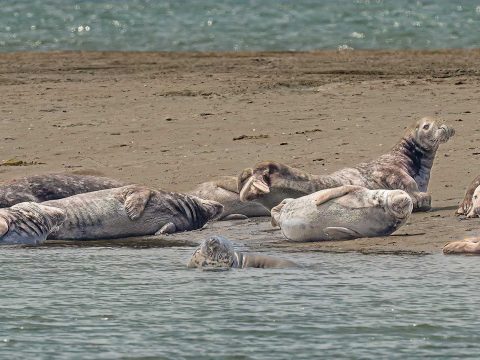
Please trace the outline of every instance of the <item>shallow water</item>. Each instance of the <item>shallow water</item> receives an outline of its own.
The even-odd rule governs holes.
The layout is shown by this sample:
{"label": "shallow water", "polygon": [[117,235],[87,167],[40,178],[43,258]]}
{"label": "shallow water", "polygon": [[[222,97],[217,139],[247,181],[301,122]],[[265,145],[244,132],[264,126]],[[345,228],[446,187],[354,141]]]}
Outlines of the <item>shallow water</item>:
{"label": "shallow water", "polygon": [[366,0],[317,1],[307,0],[286,1],[268,0],[257,1],[215,0],[156,1],[142,0],[91,0],[87,1],[69,0],[3,0],[0,15],[0,51],[42,50],[135,50],[186,51],[241,50],[303,50],[349,48],[360,49],[394,49],[471,48],[480,46],[478,34],[480,18],[480,2],[471,0],[459,1],[438,0],[434,1],[400,0],[396,1]]}
{"label": "shallow water", "polygon": [[233,358],[238,359],[297,358],[310,359],[316,356],[350,358],[409,358],[467,356],[478,358],[478,323],[480,316],[478,301],[478,257],[410,256],[310,253],[266,253],[291,258],[304,266],[298,269],[249,269],[218,272],[186,269],[185,264],[193,248],[162,248],[137,250],[126,248],[70,248],[24,249],[3,247],[0,253],[1,271],[0,357],[5,359],[24,358],[51,359],[176,358]]}

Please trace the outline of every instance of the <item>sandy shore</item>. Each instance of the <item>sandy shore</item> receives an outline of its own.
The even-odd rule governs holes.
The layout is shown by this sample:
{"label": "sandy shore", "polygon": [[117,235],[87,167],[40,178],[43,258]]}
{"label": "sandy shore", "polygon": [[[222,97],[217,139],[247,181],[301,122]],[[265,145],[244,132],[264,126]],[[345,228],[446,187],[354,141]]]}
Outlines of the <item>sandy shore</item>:
{"label": "sandy shore", "polygon": [[[296,245],[286,245],[278,231],[272,231],[266,219],[235,223],[225,222],[191,235],[179,234],[174,239],[200,238],[211,232],[237,235],[257,249],[267,246],[293,251],[299,250],[422,253],[438,253],[445,242],[480,233],[480,220],[461,221],[452,215],[467,185],[480,171],[480,122],[477,115],[480,111],[480,50],[422,52],[415,51],[389,52],[372,51],[297,53],[134,53],[108,52],[22,53],[0,54],[0,161],[19,158],[30,166],[0,166],[0,180],[36,173],[93,169],[110,176],[172,190],[189,190],[198,183],[223,175],[236,175],[241,170],[262,160],[276,160],[320,175],[378,156],[385,152],[399,139],[405,128],[424,115],[438,116],[454,127],[458,133],[452,141],[441,146],[436,159],[429,190],[433,197],[433,211],[415,215],[393,237]],[[243,134],[254,137],[234,140]]]}

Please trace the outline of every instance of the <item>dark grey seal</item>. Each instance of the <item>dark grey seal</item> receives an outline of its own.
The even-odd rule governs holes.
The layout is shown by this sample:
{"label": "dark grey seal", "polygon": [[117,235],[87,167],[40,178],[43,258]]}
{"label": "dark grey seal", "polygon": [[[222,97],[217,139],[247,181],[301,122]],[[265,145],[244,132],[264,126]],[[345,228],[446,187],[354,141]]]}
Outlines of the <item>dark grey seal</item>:
{"label": "dark grey seal", "polygon": [[38,245],[45,241],[48,235],[66,219],[66,215],[64,211],[60,209],[31,202],[24,202],[8,208],[0,209],[0,244],[19,244]]}
{"label": "dark grey seal", "polygon": [[418,121],[389,152],[371,161],[360,164],[352,168],[345,168],[328,175],[313,175],[277,162],[261,162],[252,169],[246,169],[238,176],[238,184],[241,201],[255,201],[270,209],[278,204],[285,198],[297,198],[320,190],[347,185],[355,185],[365,187],[369,189],[397,189],[406,191],[412,198],[415,211],[428,211],[431,207],[431,197],[427,192],[431,171],[437,150],[440,144],[448,141],[454,134],[454,129],[445,125],[438,125],[434,119],[426,117]]}
{"label": "dark grey seal", "polygon": [[235,251],[232,243],[226,238],[219,236],[213,236],[208,239],[204,240],[194,252],[187,265],[188,268],[217,269],[242,268],[250,267],[259,268],[278,268],[297,267],[298,265],[291,261],[268,256],[249,254]]}
{"label": "dark grey seal", "polygon": [[106,189],[119,187],[127,185],[125,182],[105,177],[79,174],[59,173],[52,174],[34,175],[11,180],[0,185],[0,208],[9,207],[18,203],[30,201],[33,202],[41,202],[63,198],[78,194]]}
{"label": "dark grey seal", "polygon": [[209,221],[219,216],[223,210],[223,206],[216,202],[202,199],[189,195],[152,189],[137,185],[131,185],[123,187],[75,195],[64,199],[48,201],[42,204],[59,208],[65,211],[66,219],[59,228],[49,235],[47,239],[73,239],[80,240],[113,238],[171,233],[198,229],[202,227]]}

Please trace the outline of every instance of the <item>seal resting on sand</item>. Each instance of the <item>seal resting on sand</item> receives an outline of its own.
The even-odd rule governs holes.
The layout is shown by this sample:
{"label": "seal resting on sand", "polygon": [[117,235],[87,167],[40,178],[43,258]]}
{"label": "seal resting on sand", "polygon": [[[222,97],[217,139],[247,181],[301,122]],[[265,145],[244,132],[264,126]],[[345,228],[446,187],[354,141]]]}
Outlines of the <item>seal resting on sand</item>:
{"label": "seal resting on sand", "polygon": [[60,209],[30,202],[24,202],[8,208],[0,209],[0,244],[19,244],[38,245],[45,241],[49,233],[61,224],[65,220],[66,216],[65,212]]}
{"label": "seal resting on sand", "polygon": [[238,176],[238,184],[241,201],[255,201],[270,209],[286,198],[297,198],[324,189],[347,185],[356,185],[365,187],[369,189],[398,189],[406,191],[412,198],[415,211],[428,211],[431,207],[431,197],[427,192],[430,175],[437,149],[441,143],[447,142],[454,134],[454,129],[445,125],[438,125],[434,119],[426,117],[418,121],[389,152],[371,161],[360,164],[352,168],[345,168],[328,175],[319,176],[313,175],[277,162],[263,162],[258,164],[252,169],[246,169]]}
{"label": "seal resting on sand", "polygon": [[285,199],[271,210],[273,227],[278,225],[286,238],[293,241],[344,240],[365,237],[386,236],[392,233],[405,223],[412,211],[413,205],[411,198],[407,193],[401,190],[370,190],[360,186],[346,185],[340,187],[322,190],[296,199]]}
{"label": "seal resting on sand", "polygon": [[49,235],[47,239],[72,239],[79,240],[112,238],[173,233],[201,228],[209,221],[220,215],[223,209],[222,205],[216,202],[202,199],[189,195],[158,190],[154,190],[147,187],[136,185],[131,185],[122,187],[75,195],[64,199],[48,201],[41,204],[65,210],[66,219],[59,228]]}
{"label": "seal resting on sand", "polygon": [[467,218],[476,217],[480,217],[480,175],[473,180],[467,189],[463,202],[459,206],[455,213],[457,215],[466,215]]}
{"label": "seal resting on sand", "polygon": [[459,241],[455,241],[447,243],[443,248],[443,252],[445,255],[454,254],[480,254],[480,237],[478,238],[468,238],[464,240]]}
{"label": "seal resting on sand", "polygon": [[268,256],[249,254],[235,251],[232,243],[226,238],[219,236],[213,236],[208,239],[203,241],[200,245],[194,252],[187,265],[188,268],[201,268],[205,269],[212,268],[220,268],[224,269],[233,268],[244,268],[248,267],[261,268],[274,268],[297,267],[298,265],[291,261]]}
{"label": "seal resting on sand", "polygon": [[212,200],[219,202],[224,206],[224,211],[218,220],[232,220],[245,219],[251,217],[266,216],[270,216],[270,211],[260,204],[255,202],[241,202],[238,191],[237,181],[237,177],[231,176],[224,176],[219,179],[199,184],[196,188],[188,193],[203,199]]}
{"label": "seal resting on sand", "polygon": [[30,201],[33,202],[40,202],[68,197],[73,195],[105,189],[121,187],[128,184],[121,181],[100,176],[78,174],[60,173],[54,173],[52,174],[34,175],[11,180],[7,182],[0,184],[0,208],[9,207],[18,203]]}

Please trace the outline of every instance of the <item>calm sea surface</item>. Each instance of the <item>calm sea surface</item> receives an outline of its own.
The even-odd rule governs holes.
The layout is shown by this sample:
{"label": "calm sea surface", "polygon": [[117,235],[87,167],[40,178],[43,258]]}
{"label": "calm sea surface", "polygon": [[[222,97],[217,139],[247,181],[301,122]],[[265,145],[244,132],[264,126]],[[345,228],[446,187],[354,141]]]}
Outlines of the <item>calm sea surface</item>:
{"label": "calm sea surface", "polygon": [[192,252],[192,248],[168,248],[137,250],[122,248],[96,248],[20,249],[2,247],[0,254],[0,359],[135,359],[178,358],[201,359],[310,359],[321,356],[327,358],[396,358],[400,359],[469,357],[478,358],[480,347],[478,328],[480,321],[479,293],[480,277],[477,257],[412,256],[306,253],[279,254],[305,265],[300,269],[252,269],[217,272],[186,269],[185,263]]}
{"label": "calm sea surface", "polygon": [[0,51],[41,50],[143,50],[177,51],[248,50],[301,50],[346,48],[363,49],[400,49],[465,48],[480,47],[480,0],[455,1],[445,0],[426,1],[398,0],[336,0],[324,1],[302,0],[289,1],[273,0],[177,0],[173,1],[135,0],[1,0],[0,5]]}

